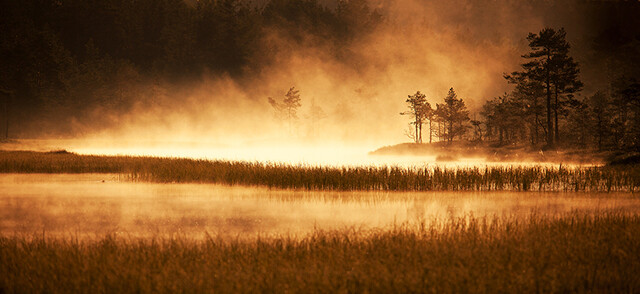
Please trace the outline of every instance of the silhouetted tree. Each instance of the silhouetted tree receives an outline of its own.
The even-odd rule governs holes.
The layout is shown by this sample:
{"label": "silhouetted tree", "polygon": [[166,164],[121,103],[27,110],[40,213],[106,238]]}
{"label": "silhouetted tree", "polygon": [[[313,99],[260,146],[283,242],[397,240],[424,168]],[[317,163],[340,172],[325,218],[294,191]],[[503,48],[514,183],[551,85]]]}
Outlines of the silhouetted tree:
{"label": "silhouetted tree", "polygon": [[282,102],[278,102],[274,99],[269,96],[268,101],[280,116],[283,116],[288,122],[289,128],[289,132],[292,133],[292,126],[293,120],[298,119],[297,112],[298,109],[301,105],[301,101],[299,91],[294,89],[296,87],[291,87],[285,95],[285,97]]}
{"label": "silhouetted tree", "polygon": [[437,104],[435,114],[440,117],[445,125],[444,137],[449,142],[453,141],[456,137],[464,135],[467,130],[466,122],[469,122],[469,113],[463,100],[458,98],[453,88],[451,88],[444,100],[444,104]]}
{"label": "silhouetted tree", "polygon": [[[426,100],[426,95],[421,93],[418,91],[413,95],[408,95],[408,99],[406,101],[409,107],[409,111],[400,113],[402,115],[409,115],[413,117],[413,120],[410,124],[414,125],[414,130],[413,134],[407,134],[410,138],[414,139],[415,143],[422,143],[422,127],[426,120],[430,118],[432,110],[430,104]],[[431,136],[430,141],[431,143]]]}
{"label": "silhouetted tree", "polygon": [[609,97],[604,93],[600,91],[588,98],[586,106],[587,110],[584,116],[590,118],[590,123],[586,123],[582,124],[594,129],[592,133],[595,139],[598,150],[603,150],[608,137],[610,137],[611,128],[610,113],[610,104]]}
{"label": "silhouetted tree", "polygon": [[13,99],[12,100],[13,93],[10,91],[2,89],[0,89],[0,95],[2,98],[2,117],[3,117],[2,121],[4,124],[4,139],[8,139],[9,135],[9,126],[10,118],[9,120],[10,107],[10,103]]}
{"label": "silhouetted tree", "polygon": [[[581,89],[582,85],[577,76],[579,72],[577,63],[567,54],[570,47],[566,40],[566,33],[564,29],[556,30],[549,28],[545,28],[537,34],[529,33],[527,40],[532,51],[522,56],[529,61],[521,65],[524,71],[512,73],[507,79],[512,81],[524,83],[532,83],[530,86],[538,87],[541,83],[544,87],[546,96],[546,140],[548,146],[553,146],[555,141],[559,140],[558,112],[562,110],[565,105],[572,103],[573,94]],[[554,126],[554,117],[555,119],[555,129]],[[562,101],[563,97],[566,101]]]}
{"label": "silhouetted tree", "polygon": [[505,77],[509,83],[515,84],[515,88],[511,94],[511,98],[522,107],[520,112],[513,115],[520,115],[526,124],[529,130],[529,140],[532,145],[536,145],[540,140],[540,130],[542,130],[545,139],[547,132],[546,120],[544,115],[545,111],[544,106],[542,102],[545,95],[544,86],[542,82],[534,79],[523,72],[515,72],[510,75],[505,75]]}
{"label": "silhouetted tree", "polygon": [[[423,117],[423,120],[428,120],[429,126],[429,143],[432,143],[433,131],[433,125],[435,114],[435,110],[430,106],[432,105],[428,102],[426,100],[421,109],[421,113]],[[422,126],[419,128],[422,129]]]}
{"label": "silhouetted tree", "polygon": [[473,126],[474,132],[473,142],[474,141],[482,141],[483,139],[483,134],[481,126],[482,125],[482,121],[476,120],[475,119],[470,121],[472,126]]}
{"label": "silhouetted tree", "polygon": [[629,79],[621,78],[614,82],[613,96],[611,102],[611,110],[610,114],[612,119],[612,129],[613,137],[616,147],[620,149],[631,149],[640,150],[640,82],[634,78]]}
{"label": "silhouetted tree", "polygon": [[558,117],[559,113],[566,115],[566,107],[578,107],[578,101],[574,99],[574,94],[582,89],[583,85],[578,78],[579,70],[577,62],[574,61],[572,57],[568,55],[570,46],[565,40],[566,33],[563,28],[558,31],[559,38],[561,39],[557,53],[552,57],[551,61],[553,70],[551,79],[554,86],[554,107],[555,135],[555,141],[560,142],[560,131]]}

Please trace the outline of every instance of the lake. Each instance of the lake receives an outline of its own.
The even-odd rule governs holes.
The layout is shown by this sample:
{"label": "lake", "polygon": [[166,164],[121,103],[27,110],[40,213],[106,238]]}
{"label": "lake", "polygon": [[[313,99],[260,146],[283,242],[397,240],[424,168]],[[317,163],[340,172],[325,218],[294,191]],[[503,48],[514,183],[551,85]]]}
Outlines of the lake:
{"label": "lake", "polygon": [[226,186],[211,184],[166,184],[129,182],[114,174],[0,174],[0,234],[40,235],[82,238],[114,234],[126,237],[181,236],[198,239],[208,235],[242,239],[246,238],[284,236],[297,237],[304,236],[316,230],[354,229],[361,230],[390,228],[396,225],[418,223],[472,215],[476,217],[495,216],[526,217],[532,214],[551,216],[573,212],[595,212],[605,210],[617,210],[634,213],[640,212],[640,198],[630,193],[548,193],[526,192],[376,192],[296,191],[270,189],[259,187]]}
{"label": "lake", "polygon": [[[466,157],[463,153],[454,161],[438,161],[436,155],[410,156],[374,155],[368,154],[382,145],[371,144],[367,145],[356,145],[323,143],[311,144],[284,142],[258,142],[236,145],[218,145],[209,143],[187,142],[148,142],[113,140],[19,140],[0,145],[1,150],[28,150],[41,151],[64,150],[85,155],[109,155],[144,156],[236,161],[259,162],[266,162],[295,165],[342,167],[347,166],[387,166],[412,167],[437,166],[441,168],[447,168],[487,166],[535,166],[558,167],[559,163],[541,162],[490,162],[482,158]],[[578,166],[564,163],[563,166]],[[590,166],[594,164],[586,164],[580,166]]]}

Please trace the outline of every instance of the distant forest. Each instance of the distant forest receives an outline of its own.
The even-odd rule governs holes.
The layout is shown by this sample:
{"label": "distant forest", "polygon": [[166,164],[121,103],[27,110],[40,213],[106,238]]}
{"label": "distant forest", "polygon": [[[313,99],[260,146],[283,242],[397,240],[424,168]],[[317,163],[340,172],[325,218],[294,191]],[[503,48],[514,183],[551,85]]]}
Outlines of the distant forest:
{"label": "distant forest", "polygon": [[[288,46],[318,47],[338,62],[357,67],[362,53],[352,49],[356,43],[384,27],[400,27],[381,4],[395,1],[339,0],[273,0],[253,1],[231,0],[26,0],[22,1],[0,0],[0,118],[0,138],[36,137],[40,135],[73,136],[74,126],[127,112],[138,103],[146,103],[155,95],[172,87],[186,88],[201,81],[203,76],[226,76],[241,84],[260,74],[264,68],[276,66],[278,53],[286,51]],[[546,108],[546,94],[540,91],[540,84],[527,84],[526,75],[517,75],[528,71],[523,58],[523,68],[504,68],[508,82],[514,84],[514,91],[489,100],[482,109],[474,109],[473,120],[466,122],[464,134],[452,130],[446,140],[459,136],[467,140],[480,140],[498,145],[515,144],[574,146],[604,149],[640,149],[640,108],[638,95],[640,75],[640,4],[636,1],[532,1],[521,1],[551,26],[582,13],[584,32],[579,37],[580,47],[569,43],[568,56],[580,55],[576,60],[580,87],[551,83],[572,91],[561,92],[550,117]],[[448,20],[456,28],[489,22],[485,9],[500,9],[501,2],[455,0],[447,15],[458,15],[457,6],[466,2],[480,3],[472,13],[473,22],[455,18]],[[489,29],[481,31],[470,29],[484,41],[500,41]],[[565,14],[553,14],[559,7],[570,7]],[[415,15],[402,16],[398,19],[419,17]],[[590,74],[583,77],[585,67]]]}
{"label": "distant forest", "polygon": [[[353,54],[346,49],[349,43],[374,30],[382,20],[380,15],[368,6],[365,0],[341,1],[329,8],[317,1],[273,0],[258,5],[236,0],[205,0],[188,3],[182,0],[28,0],[24,1],[2,0],[0,6],[0,93],[3,104],[2,137],[36,136],[40,133],[50,133],[51,123],[71,124],[98,118],[94,114],[107,115],[125,111],[146,96],[154,95],[152,87],[137,86],[159,84],[158,92],[171,85],[186,87],[192,82],[201,81],[203,75],[215,76],[227,75],[240,82],[274,63],[274,56],[288,44],[302,44],[321,47],[339,60],[350,60]],[[60,126],[59,135],[65,135],[64,126]],[[269,41],[277,37],[288,42]]]}

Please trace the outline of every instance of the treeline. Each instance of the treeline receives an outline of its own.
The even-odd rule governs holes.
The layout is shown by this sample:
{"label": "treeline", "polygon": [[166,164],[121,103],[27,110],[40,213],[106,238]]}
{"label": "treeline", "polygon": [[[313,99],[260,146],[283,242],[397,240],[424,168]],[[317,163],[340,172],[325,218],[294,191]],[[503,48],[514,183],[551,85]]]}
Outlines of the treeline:
{"label": "treeline", "polygon": [[416,143],[423,143],[423,125],[428,125],[429,143],[433,143],[434,137],[441,141],[451,142],[457,138],[463,138],[467,130],[467,124],[470,120],[468,110],[463,99],[459,98],[452,87],[449,91],[443,103],[437,103],[434,109],[428,101],[426,95],[418,91],[412,95],[408,95],[406,102],[410,111],[399,113],[402,115],[408,115],[412,118],[411,127],[404,133]]}
{"label": "treeline", "polygon": [[[472,121],[462,99],[456,99],[452,88],[442,104],[437,104],[437,109],[432,109],[424,94],[418,92],[407,99],[409,111],[401,113],[412,115],[412,128],[406,134],[417,143],[422,143],[422,125],[429,123],[429,143],[434,134],[438,141],[451,141],[455,138],[465,141],[484,142],[494,145],[528,145],[537,149],[562,148],[583,148],[599,150],[640,151],[640,76],[636,61],[612,54],[601,78],[608,80],[606,87],[589,95],[581,95],[584,85],[580,78],[580,66],[570,54],[570,45],[566,40],[566,32],[562,29],[545,28],[538,33],[530,33],[527,38],[531,50],[522,56],[524,60],[520,70],[504,75],[506,81],[514,85],[513,91],[487,101],[479,112],[481,119]],[[626,45],[627,50],[638,50],[640,43],[640,37]],[[433,123],[437,126],[434,132]],[[615,63],[620,61],[628,64]]]}
{"label": "treeline", "polygon": [[352,59],[351,53],[346,49],[349,44],[372,31],[382,20],[380,14],[368,6],[365,0],[336,1],[330,8],[316,0],[268,0],[258,7],[242,0],[199,0],[189,4],[182,0],[35,0],[18,1],[2,0],[0,4],[0,97],[3,103],[2,124],[10,122],[21,125],[31,121],[59,121],[76,119],[77,114],[92,114],[104,108],[115,114],[124,112],[143,97],[157,95],[162,89],[140,85],[175,84],[197,80],[204,74],[225,75],[240,79],[252,74],[273,63],[278,52],[290,45],[321,46],[339,62]]}
{"label": "treeline", "polygon": [[608,80],[608,86],[591,95],[578,96],[584,86],[579,77],[580,70],[579,65],[569,54],[570,44],[565,40],[566,36],[564,29],[545,28],[536,34],[530,33],[528,37],[530,52],[523,55],[524,61],[521,70],[504,76],[507,81],[515,85],[513,91],[488,101],[484,105],[481,113],[484,118],[485,130],[484,138],[499,145],[524,143],[540,147],[591,148],[599,150],[640,150],[640,82],[637,68],[626,66],[619,66],[601,77]]}

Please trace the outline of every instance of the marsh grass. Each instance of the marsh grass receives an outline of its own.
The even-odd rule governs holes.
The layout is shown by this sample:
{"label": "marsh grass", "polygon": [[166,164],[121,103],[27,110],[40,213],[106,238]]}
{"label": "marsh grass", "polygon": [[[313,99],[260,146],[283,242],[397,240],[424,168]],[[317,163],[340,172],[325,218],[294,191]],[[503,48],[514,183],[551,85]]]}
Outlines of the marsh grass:
{"label": "marsh grass", "polygon": [[349,167],[296,166],[284,164],[252,162],[145,157],[80,155],[69,153],[44,153],[20,151],[0,151],[0,172],[7,173],[119,173],[134,181],[193,183],[215,183],[232,185],[263,186],[273,188],[289,189],[357,191],[492,191],[499,190],[522,191],[541,191],[636,192],[640,186],[640,167],[555,167],[495,166],[460,168],[442,168],[435,166],[428,166],[421,168],[407,168],[383,166]]}
{"label": "marsh grass", "polygon": [[258,292],[339,293],[371,292],[382,293],[422,292],[441,293],[482,293],[487,292],[510,293],[557,292],[637,293],[640,289],[640,216],[613,212],[601,212],[593,214],[568,214],[552,217],[531,216],[527,218],[500,217],[486,218],[463,217],[446,219],[429,225],[404,225],[385,230],[360,231],[347,229],[335,231],[317,231],[302,239],[277,238],[242,241],[213,237],[198,241],[181,238],[127,239],[108,235],[91,240],[57,239],[41,236],[0,236],[0,293],[43,293],[84,292],[109,293],[190,292],[254,293]]}

